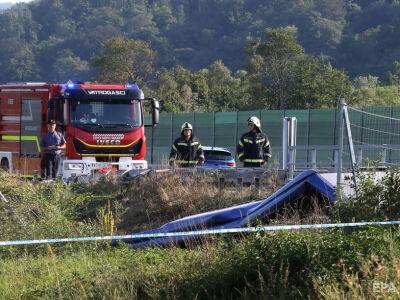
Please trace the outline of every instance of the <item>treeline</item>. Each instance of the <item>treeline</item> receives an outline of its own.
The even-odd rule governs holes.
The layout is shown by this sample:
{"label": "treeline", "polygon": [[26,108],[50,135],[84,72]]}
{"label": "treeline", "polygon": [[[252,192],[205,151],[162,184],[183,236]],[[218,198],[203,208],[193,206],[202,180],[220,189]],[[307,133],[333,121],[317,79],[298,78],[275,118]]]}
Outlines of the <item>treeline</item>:
{"label": "treeline", "polygon": [[[64,82],[70,79],[89,81],[99,80],[125,82],[125,78],[143,84],[148,94],[164,100],[164,109],[168,111],[249,109],[255,108],[322,107],[335,105],[339,95],[358,102],[367,92],[354,91],[353,87],[377,87],[382,84],[398,83],[400,71],[398,60],[400,60],[400,5],[398,1],[368,0],[273,1],[255,0],[106,0],[35,0],[27,4],[19,4],[10,9],[0,11],[0,82],[19,81],[33,81]],[[123,61],[118,62],[114,51],[126,51]],[[122,75],[125,71],[131,75]]]}
{"label": "treeline", "polygon": [[303,48],[296,42],[296,30],[294,27],[266,29],[263,39],[253,40],[246,45],[247,61],[245,69],[232,73],[220,60],[198,71],[191,71],[181,66],[168,69],[164,68],[160,70],[155,69],[156,54],[147,43],[122,37],[114,37],[106,42],[101,53],[92,60],[98,71],[98,82],[114,83],[137,82],[148,94],[154,96],[163,101],[163,107],[165,111],[173,112],[190,111],[215,111],[257,109],[269,109],[330,107],[335,106],[339,97],[351,98],[352,92],[350,81],[344,73],[333,68],[329,63],[325,64],[316,58],[305,54]]}

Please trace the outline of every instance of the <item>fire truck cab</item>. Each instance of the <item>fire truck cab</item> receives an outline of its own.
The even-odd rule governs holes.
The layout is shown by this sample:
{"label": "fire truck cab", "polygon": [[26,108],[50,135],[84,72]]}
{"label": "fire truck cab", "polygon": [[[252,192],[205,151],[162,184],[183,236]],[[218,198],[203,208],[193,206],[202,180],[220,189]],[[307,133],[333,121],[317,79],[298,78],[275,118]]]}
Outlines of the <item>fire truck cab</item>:
{"label": "fire truck cab", "polygon": [[56,130],[64,135],[67,144],[60,170],[64,181],[72,176],[89,175],[95,171],[107,168],[122,171],[147,168],[146,156],[146,143],[143,104],[146,101],[150,102],[152,110],[152,124],[145,126],[154,126],[158,124],[159,114],[159,104],[157,100],[150,98],[144,98],[143,92],[136,84],[118,85],[109,85],[69,82],[65,84],[27,83],[11,83],[4,85],[0,85],[0,165],[2,169],[25,176],[32,176],[36,171],[43,175],[44,171],[43,157],[40,146],[41,137],[47,132],[47,122],[51,119],[56,120],[57,126]]}

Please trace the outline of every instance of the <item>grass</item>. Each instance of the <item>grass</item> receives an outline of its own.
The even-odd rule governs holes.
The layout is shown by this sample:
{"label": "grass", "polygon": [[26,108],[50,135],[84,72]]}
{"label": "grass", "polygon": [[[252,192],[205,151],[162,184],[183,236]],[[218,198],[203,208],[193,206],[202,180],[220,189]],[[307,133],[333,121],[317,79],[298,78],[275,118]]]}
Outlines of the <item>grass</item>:
{"label": "grass", "polygon": [[96,195],[96,201],[83,202],[80,208],[83,219],[95,217],[99,206],[105,206],[107,201],[111,201],[117,226],[119,232],[130,232],[154,228],[172,220],[190,215],[240,204],[263,198],[273,191],[264,189],[258,190],[253,187],[243,188],[228,187],[221,189],[205,175],[191,176],[182,176],[178,173],[161,173],[146,177],[135,183],[124,185],[113,179],[100,181],[90,185],[80,185],[73,187],[74,191],[85,194]]}
{"label": "grass", "polygon": [[[281,232],[205,239],[202,243],[195,243],[185,249],[173,247],[132,250],[125,246],[114,248],[103,242],[76,243],[53,245],[6,247],[0,248],[0,298],[21,299],[41,298],[86,299],[187,298],[191,299],[220,298],[314,298],[399,298],[400,232],[398,227],[369,227],[364,229]],[[96,235],[137,231],[157,226],[174,218],[260,199],[273,191],[248,188],[237,189],[233,187],[221,189],[209,182],[206,177],[188,177],[183,180],[177,175],[163,175],[145,178],[134,184],[122,185],[113,178],[88,185],[33,184],[5,174],[0,174],[0,189],[8,202],[0,201],[0,232],[2,240],[70,236]],[[293,214],[281,216],[276,223],[292,223],[375,219],[397,217],[397,172],[393,170],[381,184],[364,179],[360,195],[365,198],[342,201],[327,215],[319,211],[307,216]]]}
{"label": "grass", "polygon": [[[396,258],[393,247],[399,247],[398,230],[368,229],[346,233],[342,231],[285,233],[249,236],[238,241],[226,241],[222,240],[188,249],[171,248],[165,249],[131,250],[124,248],[104,248],[94,244],[89,248],[70,247],[68,251],[60,251],[50,248],[43,248],[35,255],[25,255],[0,261],[0,291],[3,298],[31,298],[35,297],[52,298],[131,298],[140,297],[163,298],[251,298],[256,296],[289,298],[302,298],[307,295],[317,298],[321,295],[333,295],[338,286],[350,285],[350,280],[360,280],[358,274],[363,274],[365,280],[378,276],[380,266],[385,266],[388,275],[396,265],[391,264]],[[375,259],[376,265],[370,265],[370,257]],[[381,275],[381,280],[388,279]]]}

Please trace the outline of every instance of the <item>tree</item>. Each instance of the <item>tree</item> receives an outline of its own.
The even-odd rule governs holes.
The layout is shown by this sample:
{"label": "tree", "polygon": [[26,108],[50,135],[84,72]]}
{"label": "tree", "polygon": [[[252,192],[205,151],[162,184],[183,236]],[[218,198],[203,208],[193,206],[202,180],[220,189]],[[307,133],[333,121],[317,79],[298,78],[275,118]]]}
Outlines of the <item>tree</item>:
{"label": "tree", "polygon": [[133,82],[139,84],[140,86],[145,85],[146,81],[153,75],[156,56],[155,52],[151,49],[147,43],[142,41],[129,39],[122,37],[114,37],[107,41],[104,45],[102,53],[93,59],[93,61],[95,66],[99,68],[99,73],[98,80],[107,83],[122,83]]}
{"label": "tree", "polygon": [[192,78],[192,72],[180,66],[178,66],[170,70],[163,69],[158,77],[154,90],[154,96],[162,101],[162,107],[164,111],[173,113],[182,112],[196,111],[198,107],[195,98],[197,96],[193,91],[191,86]]}
{"label": "tree", "polygon": [[37,79],[37,73],[34,55],[32,49],[30,49],[28,45],[16,39],[8,39],[4,40],[0,40],[0,44],[4,45],[0,49],[0,56],[2,59],[0,62],[0,82],[21,81],[28,81]]}
{"label": "tree", "polygon": [[169,112],[173,113],[183,111],[185,110],[182,104],[184,104],[180,100],[179,86],[175,78],[173,72],[169,70],[163,69],[157,79],[156,86],[154,92],[154,96],[161,101],[162,105],[161,107],[163,111]]}
{"label": "tree", "polygon": [[288,101],[290,108],[324,108],[337,106],[338,100],[341,97],[345,97],[345,99],[349,100],[352,92],[350,81],[345,73],[332,67],[329,63],[323,65],[317,58],[310,56],[305,56],[297,65],[295,70],[296,78],[294,79],[290,94]]}
{"label": "tree", "polygon": [[246,85],[247,80],[245,71],[238,72],[233,76],[230,70],[220,61],[216,61],[209,66],[198,71],[192,72],[180,66],[170,70],[164,69],[161,72],[154,89],[154,96],[163,101],[163,109],[168,112],[211,111],[228,111],[244,109],[248,108],[247,104],[249,97]]}
{"label": "tree", "polygon": [[129,36],[133,38],[138,39],[149,41],[155,37],[159,33],[159,29],[155,23],[153,19],[153,13],[148,4],[148,1],[142,0],[130,0],[124,9],[125,23],[124,30]]}
{"label": "tree", "polygon": [[81,81],[85,81],[87,77],[89,70],[89,63],[86,61],[75,55],[69,50],[64,50],[66,51],[61,51],[57,53],[57,58],[52,66],[51,73],[52,79],[53,77],[54,82],[65,82],[69,80],[73,79]]}
{"label": "tree", "polygon": [[394,61],[393,64],[392,70],[388,72],[387,77],[387,81],[389,84],[396,85],[400,85],[400,61]]}
{"label": "tree", "polygon": [[248,97],[243,78],[238,76],[239,77],[232,76],[231,71],[224,65],[222,61],[216,61],[206,68],[203,71],[207,79],[209,91],[208,94],[209,99],[208,102],[210,108],[207,110],[227,111],[244,109],[246,101]]}
{"label": "tree", "polygon": [[297,43],[296,36],[296,28],[290,27],[285,28],[267,29],[265,33],[265,40],[254,41],[249,44],[247,51],[249,55],[248,74],[248,78],[250,93],[256,101],[253,102],[253,107],[258,109],[263,108],[278,109],[335,106],[338,96],[346,96],[350,94],[351,86],[347,76],[342,72],[333,68],[329,63],[325,64],[321,63],[318,59],[310,55],[306,55],[302,47]]}
{"label": "tree", "polygon": [[266,29],[264,41],[260,40],[253,41],[249,43],[246,49],[249,57],[248,69],[248,73],[253,83],[250,87],[254,96],[266,106],[282,109],[287,106],[288,93],[291,82],[294,78],[294,71],[297,63],[304,54],[304,50],[297,42],[296,37],[297,29],[294,27],[285,27],[287,28]]}

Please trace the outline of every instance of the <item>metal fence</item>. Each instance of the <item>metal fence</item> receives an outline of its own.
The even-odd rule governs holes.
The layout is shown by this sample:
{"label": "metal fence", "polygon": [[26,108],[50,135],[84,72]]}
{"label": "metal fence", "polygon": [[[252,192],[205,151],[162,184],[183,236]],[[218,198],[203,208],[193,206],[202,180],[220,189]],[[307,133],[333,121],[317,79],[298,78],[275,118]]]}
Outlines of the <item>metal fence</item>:
{"label": "metal fence", "polygon": [[[269,138],[271,143],[273,156],[272,161],[274,165],[281,165],[282,152],[283,117],[297,117],[297,138],[296,165],[303,166],[333,166],[335,162],[335,155],[333,149],[337,148],[338,143],[339,115],[338,109],[305,109],[303,110],[267,110],[229,112],[199,113],[160,114],[160,124],[154,128],[146,128],[147,144],[147,160],[153,164],[166,163],[173,140],[179,136],[182,123],[189,122],[194,126],[194,135],[200,139],[202,145],[224,147],[228,149],[236,156],[236,145],[241,135],[247,131],[247,119],[251,116],[256,116],[260,118],[263,130]],[[400,116],[400,107],[369,107],[367,111],[376,111],[389,117]],[[361,131],[352,134],[361,139],[365,134]],[[365,122],[362,120],[354,120],[354,122]],[[374,144],[372,139],[367,143]],[[146,120],[150,120],[150,116],[146,116]],[[315,154],[312,149],[318,149]]]}

